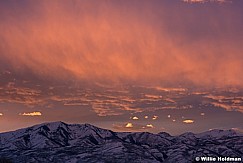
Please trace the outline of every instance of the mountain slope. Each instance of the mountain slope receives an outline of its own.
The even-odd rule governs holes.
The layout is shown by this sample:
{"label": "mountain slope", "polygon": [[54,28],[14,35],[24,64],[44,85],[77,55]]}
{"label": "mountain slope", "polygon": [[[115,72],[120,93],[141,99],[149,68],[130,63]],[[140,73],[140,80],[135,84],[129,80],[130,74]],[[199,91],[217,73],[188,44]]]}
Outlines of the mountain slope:
{"label": "mountain slope", "polygon": [[139,162],[153,163],[160,162],[169,162],[173,163],[178,162],[184,163],[193,162],[196,157],[201,156],[224,157],[243,157],[243,135],[233,130],[213,130],[199,134],[187,133],[177,136],[172,136],[166,133],[162,133],[154,134],[145,132],[137,133],[119,133],[104,129],[99,128],[88,124],[78,125],[80,124],[66,124],[62,122],[54,122],[52,123],[46,123],[15,131],[0,134],[0,156],[11,160],[16,163],[35,162],[88,162]]}

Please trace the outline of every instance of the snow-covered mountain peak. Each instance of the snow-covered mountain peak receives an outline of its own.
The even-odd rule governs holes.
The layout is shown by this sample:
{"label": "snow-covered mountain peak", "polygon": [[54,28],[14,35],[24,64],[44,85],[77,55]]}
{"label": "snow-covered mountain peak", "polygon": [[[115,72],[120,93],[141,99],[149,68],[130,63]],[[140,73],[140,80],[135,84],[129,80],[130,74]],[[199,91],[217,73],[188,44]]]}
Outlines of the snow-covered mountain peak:
{"label": "snow-covered mountain peak", "polygon": [[227,137],[240,136],[240,134],[234,130],[230,129],[231,130],[212,129],[214,130],[210,130],[196,135],[196,137],[201,138],[211,138],[209,137],[216,138]]}

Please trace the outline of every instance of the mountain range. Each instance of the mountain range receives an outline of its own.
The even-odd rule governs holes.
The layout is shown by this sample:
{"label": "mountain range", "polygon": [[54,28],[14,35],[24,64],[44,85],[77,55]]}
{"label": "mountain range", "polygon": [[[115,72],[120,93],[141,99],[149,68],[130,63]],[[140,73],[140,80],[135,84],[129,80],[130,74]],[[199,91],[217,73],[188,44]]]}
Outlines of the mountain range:
{"label": "mountain range", "polygon": [[238,161],[243,161],[243,134],[235,130],[220,130],[216,129],[197,134],[189,132],[176,136],[163,132],[156,134],[145,132],[114,132],[110,130],[99,128],[89,124],[68,124],[61,122],[53,122],[49,123],[45,123],[26,128],[0,134],[0,162],[29,163],[95,163],[157,163],[161,162],[170,163],[177,163],[200,162],[196,158],[220,158],[225,159],[234,158],[238,158]]}

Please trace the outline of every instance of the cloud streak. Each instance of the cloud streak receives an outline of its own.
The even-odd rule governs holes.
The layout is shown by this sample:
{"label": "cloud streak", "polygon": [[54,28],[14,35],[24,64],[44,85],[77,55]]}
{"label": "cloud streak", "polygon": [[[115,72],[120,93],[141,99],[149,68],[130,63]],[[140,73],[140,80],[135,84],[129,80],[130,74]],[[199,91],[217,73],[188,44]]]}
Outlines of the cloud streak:
{"label": "cloud streak", "polygon": [[182,0],[183,2],[190,3],[211,3],[215,2],[220,3],[233,2],[229,0]]}
{"label": "cloud streak", "polygon": [[18,115],[27,116],[41,116],[43,114],[40,112],[31,112],[29,113],[21,113]]}

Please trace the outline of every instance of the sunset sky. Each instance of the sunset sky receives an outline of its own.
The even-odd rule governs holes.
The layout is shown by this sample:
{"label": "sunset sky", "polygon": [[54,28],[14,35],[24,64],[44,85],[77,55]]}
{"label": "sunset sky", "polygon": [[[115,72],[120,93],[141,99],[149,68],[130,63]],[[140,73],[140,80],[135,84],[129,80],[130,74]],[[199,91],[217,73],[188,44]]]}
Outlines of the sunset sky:
{"label": "sunset sky", "polygon": [[0,132],[9,131],[39,123],[54,121],[63,121],[69,123],[87,123],[117,131],[145,131],[154,132],[165,131],[175,135],[188,131],[197,132],[205,131],[214,128],[243,130],[243,7],[243,0],[51,0],[0,0]]}

